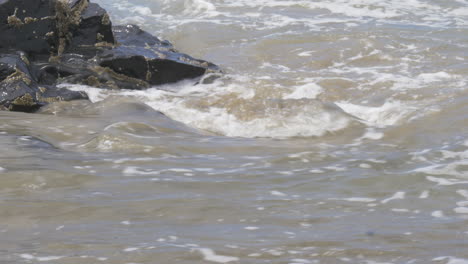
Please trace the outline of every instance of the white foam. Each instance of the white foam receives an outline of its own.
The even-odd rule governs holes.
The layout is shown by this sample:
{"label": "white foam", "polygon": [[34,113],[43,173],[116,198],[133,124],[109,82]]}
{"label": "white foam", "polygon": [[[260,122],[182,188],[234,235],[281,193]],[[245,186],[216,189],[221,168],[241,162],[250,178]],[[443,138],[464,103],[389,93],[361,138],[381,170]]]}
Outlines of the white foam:
{"label": "white foam", "polygon": [[315,52],[313,51],[304,51],[306,52],[302,52],[298,54],[298,56],[305,57],[310,56]]}
{"label": "white foam", "polygon": [[194,168],[195,171],[204,172],[211,172],[215,170],[212,168]]}
{"label": "white foam", "polygon": [[218,15],[219,14],[216,10],[216,6],[208,1],[204,0],[185,0],[184,5],[184,12],[182,12],[186,15],[198,15],[202,17],[213,17]]}
{"label": "white foam", "polygon": [[301,157],[305,156],[315,153],[311,151],[305,151],[307,152],[302,152],[290,154],[286,155],[290,158],[303,158]]}
{"label": "white foam", "polygon": [[25,259],[32,260],[36,258],[32,255],[30,254],[20,254],[20,257]]}
{"label": "white foam", "polygon": [[454,208],[454,211],[459,214],[468,214],[468,207],[456,207],[458,208]]}
{"label": "white foam", "polygon": [[400,199],[404,199],[405,197],[405,192],[400,192],[402,191],[398,192],[397,192],[392,196],[381,201],[382,205],[383,204],[387,203],[393,200]]}
{"label": "white foam", "polygon": [[462,7],[460,8],[455,9],[451,11],[450,10],[450,14],[454,15],[455,16],[462,16],[467,17],[468,15],[468,7]]}
{"label": "white foam", "polygon": [[20,254],[20,257],[29,260],[36,260],[41,262],[48,261],[58,260],[64,258],[64,256],[51,256],[37,257],[33,255],[29,254]]}
{"label": "white foam", "polygon": [[468,181],[462,181],[458,179],[452,179],[440,178],[429,176],[427,176],[426,179],[430,181],[435,182],[439,185],[444,185],[448,186],[451,185],[464,184],[468,184]]}
{"label": "white foam", "polygon": [[456,192],[460,195],[467,199],[468,199],[468,190],[457,190]]}
{"label": "white foam", "polygon": [[[344,129],[349,125],[352,119],[340,110],[312,99],[318,91],[316,86],[303,86],[293,97],[302,97],[302,99],[284,99],[284,101],[277,101],[265,98],[258,101],[246,100],[237,100],[246,97],[250,97],[253,89],[247,89],[239,83],[227,86],[209,85],[205,86],[201,85],[193,86],[192,83],[184,82],[167,87],[178,90],[176,93],[159,89],[150,89],[143,91],[104,91],[100,89],[79,85],[64,86],[73,90],[87,92],[92,102],[98,102],[111,95],[128,96],[138,99],[173,119],[184,123],[192,127],[232,137],[262,137],[283,138],[299,136],[307,137],[314,136],[321,136],[327,133]],[[226,103],[222,103],[226,95],[239,104],[227,109]],[[202,105],[206,103],[211,104],[210,101],[220,102],[209,107],[198,107],[201,101]],[[254,103],[257,109],[253,111],[247,110],[251,108]],[[102,142],[103,147],[110,147],[106,142]],[[307,91],[312,93],[307,95]]]}
{"label": "white foam", "polygon": [[444,159],[449,159],[458,158],[462,160],[467,160],[468,158],[468,150],[466,150],[462,152],[456,152],[452,151],[442,150],[441,153],[442,154]]}
{"label": "white foam", "polygon": [[[335,103],[340,107],[346,112],[362,120],[371,125],[379,127],[383,127],[397,124],[416,110],[417,108],[406,105],[399,101],[387,101],[379,107],[375,107],[359,105],[350,103],[348,102],[343,101]],[[380,134],[376,137],[378,138],[384,135]]]}
{"label": "white foam", "polygon": [[325,166],[327,167],[322,167],[325,169],[334,171],[338,172],[342,171],[346,171],[348,169],[344,167],[334,166]]}
{"label": "white foam", "polygon": [[288,195],[286,194],[285,193],[274,190],[269,193],[274,196],[279,196],[284,197]]}
{"label": "white foam", "polygon": [[212,249],[208,248],[197,248],[196,250],[200,252],[203,256],[204,260],[219,263],[226,263],[235,261],[239,261],[239,258],[237,257],[227,256],[221,255],[217,255]]}
{"label": "white foam", "polygon": [[270,254],[270,255],[278,257],[279,256],[281,256],[285,254],[285,252],[277,249],[268,249],[266,250],[265,251],[265,252]]}
{"label": "white foam", "polygon": [[439,81],[443,81],[451,78],[454,77],[446,72],[436,72],[434,73],[423,73],[418,75],[417,78],[419,79],[425,83],[430,83]]}
{"label": "white foam", "polygon": [[395,263],[387,262],[381,262],[370,260],[368,260],[364,263],[369,264],[393,264]]}
{"label": "white foam", "polygon": [[306,84],[299,86],[293,88],[293,92],[283,97],[285,99],[299,99],[306,98],[315,99],[319,94],[323,92],[323,88],[318,85],[314,83],[306,83]]}
{"label": "white foam", "polygon": [[136,6],[132,8],[131,11],[140,15],[145,16],[149,16],[153,15],[153,14],[150,8],[142,6]]}
{"label": "white foam", "polygon": [[384,135],[382,132],[378,132],[376,131],[372,128],[368,128],[362,137],[356,140],[358,142],[364,139],[377,140],[383,139]]}
{"label": "white foam", "polygon": [[438,211],[434,211],[431,213],[431,217],[432,216],[436,218],[441,218],[445,216],[443,212],[444,211],[436,210]]}
{"label": "white foam", "polygon": [[[379,9],[369,9],[368,5],[363,5],[359,6],[358,1],[342,1],[331,1],[315,2],[309,3],[309,8],[319,8],[326,9],[333,13],[337,13],[352,17],[359,17],[388,18],[399,16],[399,13],[395,10],[387,8]],[[371,2],[373,4],[382,5],[383,1],[368,1],[367,4],[372,4],[368,2]]]}
{"label": "white foam", "polygon": [[[335,22],[342,27],[365,24],[369,22],[391,26],[400,25],[410,28],[424,24],[429,26],[448,25],[452,28],[466,22],[465,6],[442,4],[438,1],[412,0],[327,0],[320,1],[300,0],[233,0],[219,1],[205,0],[149,1],[150,8],[142,5],[141,1],[109,1],[111,6],[121,11],[121,16],[135,20],[155,31],[162,31],[176,41],[190,47],[195,38],[185,37],[197,29],[209,29],[215,24],[223,24],[220,32],[227,28],[235,31],[236,37],[245,41],[232,40],[229,34],[216,34],[205,39],[209,43],[200,50],[216,57],[227,49],[234,50],[226,63],[237,62],[230,59],[246,51],[253,64],[257,63],[267,69],[258,74],[249,72],[250,81],[235,81],[234,85],[201,85],[191,88],[173,89],[173,94],[153,89],[143,92],[134,91],[125,93],[112,91],[102,92],[137,97],[172,118],[193,127],[223,135],[238,137],[271,137],[320,136],[346,128],[351,120],[338,114],[322,109],[308,111],[306,107],[292,111],[289,105],[280,111],[273,111],[251,118],[243,117],[219,103],[212,106],[210,102],[216,101],[228,103],[223,96],[231,93],[236,95],[232,101],[242,98],[258,98],[265,85],[257,85],[254,81],[270,79],[272,83],[284,79],[296,79],[298,70],[296,63],[297,57],[290,61],[281,60],[269,50],[263,51],[264,47],[284,48],[284,53],[298,54],[299,56],[326,55],[320,53],[326,49],[314,50],[314,41],[302,41],[309,37],[302,34],[313,28],[333,30]],[[418,67],[431,59],[419,54],[426,46],[423,41],[412,44],[398,43],[398,48],[389,41],[385,48],[378,47],[380,41],[366,40],[374,36],[372,31],[362,39],[363,47],[356,52],[350,47],[353,55],[332,61],[343,65],[329,67],[317,73],[310,71],[306,76],[349,77],[361,89],[374,93],[378,83],[390,83],[388,90],[394,90],[394,98],[400,98],[401,92],[413,89],[425,89],[429,84],[446,82],[459,78],[448,71],[439,71],[429,67]],[[354,86],[349,96],[339,95],[340,105],[345,111],[374,126],[384,127],[402,123],[414,113],[423,112],[419,106],[411,101],[391,99],[379,106],[363,103],[358,100],[349,102]],[[328,94],[316,82],[298,77],[297,86],[280,85],[281,92],[269,99],[280,98],[290,100],[311,99]],[[361,67],[355,63],[369,57],[384,61],[385,65]],[[210,97],[206,108],[193,106],[196,97]],[[260,106],[267,100],[253,100],[238,104],[237,109],[247,108],[249,104]],[[403,51],[402,64],[396,65],[399,53],[388,52],[389,46]],[[87,89],[92,101],[106,96]],[[286,34],[289,39],[298,37],[298,42],[284,43],[282,37]],[[382,139],[383,133],[365,135],[371,139]],[[346,34],[340,41],[355,40],[351,34]],[[301,57],[304,61],[299,63],[308,66],[308,61],[316,59]],[[241,69],[242,64],[228,66]],[[269,87],[270,91],[276,92],[276,87]],[[279,30],[261,31],[274,28]],[[309,70],[307,66],[299,70]],[[343,95],[348,92],[343,88]],[[317,40],[323,39],[319,34]]]}
{"label": "white foam", "polygon": [[292,261],[288,264],[307,264],[311,263],[311,261],[304,259],[292,259],[289,261]]}
{"label": "white foam", "polygon": [[144,175],[159,175],[160,173],[160,171],[155,171],[151,170],[147,171],[141,170],[137,167],[132,166],[128,166],[127,168],[126,166],[122,172],[122,173],[127,176]]}
{"label": "white foam", "polygon": [[66,84],[60,84],[56,86],[59,88],[68,88],[71,90],[77,91],[81,91],[85,92],[88,96],[89,100],[93,103],[95,103],[103,100],[109,96],[110,95],[106,90],[92,87],[86,85],[72,84],[74,85]]}
{"label": "white foam", "polygon": [[49,261],[58,260],[64,258],[64,256],[47,256],[45,257],[36,257],[37,260],[42,262],[43,261]]}
{"label": "white foam", "polygon": [[194,171],[190,169],[180,168],[170,168],[172,169],[168,169],[165,171],[176,172],[192,172]]}
{"label": "white foam", "polygon": [[361,197],[352,197],[348,198],[329,198],[329,200],[339,200],[353,202],[362,202],[364,203],[373,202],[377,200],[373,198]]}
{"label": "white foam", "polygon": [[311,173],[315,173],[318,174],[320,173],[324,173],[325,171],[318,169],[313,169],[308,171]]}
{"label": "white foam", "polygon": [[424,190],[420,195],[419,198],[422,199],[427,199],[429,196],[429,192],[428,190]]}
{"label": "white foam", "polygon": [[404,208],[392,208],[391,211],[396,212],[408,212],[411,210]]}
{"label": "white foam", "polygon": [[450,256],[442,256],[440,257],[434,258],[431,260],[436,261],[442,261],[447,260],[446,264],[468,264],[468,259],[463,259]]}

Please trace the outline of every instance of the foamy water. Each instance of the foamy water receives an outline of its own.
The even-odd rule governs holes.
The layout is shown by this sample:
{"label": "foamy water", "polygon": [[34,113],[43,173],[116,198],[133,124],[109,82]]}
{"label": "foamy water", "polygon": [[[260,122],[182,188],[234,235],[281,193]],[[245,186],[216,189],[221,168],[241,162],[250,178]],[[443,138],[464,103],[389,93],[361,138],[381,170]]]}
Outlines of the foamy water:
{"label": "foamy water", "polygon": [[115,24],[134,23],[163,39],[171,41],[178,50],[220,65],[226,73],[213,83],[193,85],[195,80],[138,91],[122,90],[101,90],[93,87],[65,84],[61,86],[87,92],[92,102],[53,103],[37,114],[0,112],[0,178],[0,263],[414,263],[468,264],[468,92],[467,34],[468,30],[468,0],[408,0],[404,1],[348,0],[303,1],[299,0],[134,0],[98,0],[108,10]]}
{"label": "foamy water", "polygon": [[[179,85],[172,95],[155,90],[143,93],[123,92],[128,96],[136,96],[155,109],[190,126],[228,136],[262,137],[322,136],[328,132],[338,131],[353,124],[353,117],[370,126],[382,127],[405,123],[440,111],[440,105],[464,92],[467,81],[462,65],[466,65],[464,53],[468,45],[454,36],[466,29],[466,2],[454,0],[451,4],[422,1],[230,1],[217,2],[195,0],[191,1],[99,2],[112,10],[115,23],[136,23],[163,38],[168,38],[184,51],[217,62],[226,69],[230,81],[195,87],[191,83]],[[443,37],[450,29],[454,38]],[[331,105],[340,107],[331,111],[325,107]],[[303,99],[316,99],[311,103]],[[447,60],[454,62],[445,66]],[[94,101],[104,96],[97,96]],[[275,109],[275,104],[282,109]]]}

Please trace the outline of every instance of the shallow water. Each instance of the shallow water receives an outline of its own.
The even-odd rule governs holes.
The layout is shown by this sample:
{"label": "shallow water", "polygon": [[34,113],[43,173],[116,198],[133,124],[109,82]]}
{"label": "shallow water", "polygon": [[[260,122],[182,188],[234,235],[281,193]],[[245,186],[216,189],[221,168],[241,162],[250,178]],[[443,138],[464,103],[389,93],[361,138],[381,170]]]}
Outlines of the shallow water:
{"label": "shallow water", "polygon": [[264,0],[98,0],[109,11],[115,24],[133,23],[173,43],[179,50],[216,63],[225,68],[226,75],[212,84],[193,86],[191,81],[139,91],[102,91],[92,87],[63,85],[88,92],[92,102],[54,103],[36,114],[0,112],[0,178],[0,263],[123,263],[436,263],[453,264],[468,263],[468,1],[391,0],[284,0],[280,1]]}

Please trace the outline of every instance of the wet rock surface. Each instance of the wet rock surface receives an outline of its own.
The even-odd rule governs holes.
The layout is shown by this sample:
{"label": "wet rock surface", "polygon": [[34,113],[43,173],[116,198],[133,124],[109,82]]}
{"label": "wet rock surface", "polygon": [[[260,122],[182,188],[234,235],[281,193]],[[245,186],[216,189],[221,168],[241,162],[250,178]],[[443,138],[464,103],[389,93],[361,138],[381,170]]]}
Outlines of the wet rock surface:
{"label": "wet rock surface", "polygon": [[88,99],[86,94],[56,87],[61,83],[83,84],[107,89],[144,89],[151,86],[177,82],[186,79],[196,79],[206,74],[220,72],[219,68],[214,64],[179,53],[168,41],[162,41],[134,25],[113,26],[106,11],[98,5],[87,0],[0,0],[0,110],[32,112],[49,102],[82,99]]}

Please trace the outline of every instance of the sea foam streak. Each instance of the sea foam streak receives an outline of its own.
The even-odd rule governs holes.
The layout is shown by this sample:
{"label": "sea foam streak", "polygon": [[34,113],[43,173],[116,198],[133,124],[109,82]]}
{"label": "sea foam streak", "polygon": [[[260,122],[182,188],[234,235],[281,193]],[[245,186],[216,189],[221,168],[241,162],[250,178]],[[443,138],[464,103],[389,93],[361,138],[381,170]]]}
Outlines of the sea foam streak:
{"label": "sea foam streak", "polygon": [[[93,101],[99,101],[111,95],[134,97],[174,119],[192,127],[231,137],[271,137],[276,138],[321,136],[346,129],[356,122],[379,128],[404,125],[416,119],[440,111],[440,101],[465,88],[468,81],[462,74],[457,74],[444,67],[428,68],[423,65],[435,65],[438,60],[446,61],[437,48],[452,44],[434,35],[435,46],[416,40],[405,24],[417,28],[458,28],[466,25],[465,1],[456,1],[448,5],[420,0],[402,1],[378,0],[337,0],[311,1],[231,0],[223,1],[201,0],[148,1],[143,5],[133,1],[96,0],[105,6],[112,6],[115,23],[136,23],[154,34],[172,41],[182,50],[234,69],[231,83],[193,86],[188,83],[162,87],[173,92],[152,89],[142,92],[134,91],[106,92],[85,88]],[[367,31],[375,24],[381,25],[383,31]],[[270,12],[277,7],[289,12]],[[465,50],[464,43],[459,43],[457,48]],[[384,131],[376,140],[384,136]]]}
{"label": "sea foam streak", "polygon": [[[210,85],[199,85],[193,86],[192,82],[187,82],[150,89],[143,91],[130,91],[126,90],[118,91],[100,90],[95,88],[79,85],[62,85],[73,89],[87,92],[92,102],[98,102],[110,96],[122,96],[133,97],[157,110],[162,112],[171,118],[192,127],[231,137],[266,137],[281,138],[299,136],[321,136],[326,133],[344,129],[354,120],[340,109],[317,100],[303,97],[316,97],[310,92],[318,94],[320,90],[319,86],[302,85],[289,96],[284,96],[288,99],[262,97],[252,88],[245,88],[242,81],[225,85],[217,83]],[[308,91],[310,95],[303,95],[304,91]]]}
{"label": "sea foam streak", "polygon": [[[253,0],[234,0],[220,1],[198,0],[148,1],[147,5],[151,5],[151,9],[134,1],[95,0],[105,6],[112,6],[117,12],[113,12],[114,20],[119,22],[136,23],[150,27],[149,21],[156,19],[167,27],[174,27],[190,23],[208,21],[212,23],[224,24],[231,23],[241,25],[248,28],[269,29],[288,26],[288,25],[301,23],[311,28],[321,27],[321,24],[333,21],[343,23],[365,23],[374,19],[403,24],[407,16],[413,16],[413,24],[428,26],[455,27],[466,26],[467,9],[464,2],[460,2],[449,7],[438,3],[419,0],[406,1],[402,0],[335,0],[313,1],[301,0],[289,1]],[[257,14],[253,16],[245,12],[265,8],[293,8],[298,6],[312,11],[323,12],[323,16],[317,17],[291,15],[250,12]],[[250,23],[245,23],[248,17]]]}

